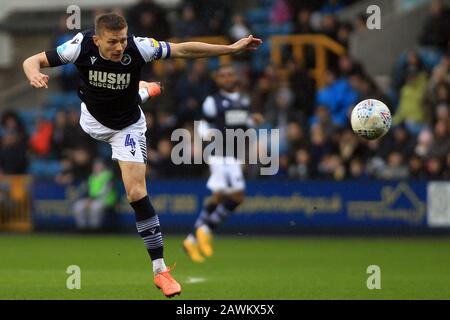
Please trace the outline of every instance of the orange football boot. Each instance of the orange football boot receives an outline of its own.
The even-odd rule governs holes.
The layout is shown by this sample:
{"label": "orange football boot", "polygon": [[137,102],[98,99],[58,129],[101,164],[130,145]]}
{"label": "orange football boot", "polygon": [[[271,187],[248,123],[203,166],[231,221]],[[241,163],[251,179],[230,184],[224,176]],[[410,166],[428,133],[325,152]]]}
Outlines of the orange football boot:
{"label": "orange football boot", "polygon": [[[159,273],[154,276],[154,283],[157,288],[161,290],[166,297],[170,298],[175,296],[181,294],[181,287],[179,283],[170,275],[171,268],[169,266],[166,271],[162,272]],[[175,264],[172,269],[175,268]]]}

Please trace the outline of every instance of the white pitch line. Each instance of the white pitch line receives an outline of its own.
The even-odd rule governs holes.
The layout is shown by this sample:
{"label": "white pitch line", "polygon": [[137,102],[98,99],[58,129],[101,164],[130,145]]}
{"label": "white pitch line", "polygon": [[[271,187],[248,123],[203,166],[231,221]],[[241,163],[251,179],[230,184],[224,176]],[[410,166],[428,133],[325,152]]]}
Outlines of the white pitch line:
{"label": "white pitch line", "polygon": [[205,278],[197,277],[188,277],[186,281],[186,283],[192,284],[204,282],[207,280]]}

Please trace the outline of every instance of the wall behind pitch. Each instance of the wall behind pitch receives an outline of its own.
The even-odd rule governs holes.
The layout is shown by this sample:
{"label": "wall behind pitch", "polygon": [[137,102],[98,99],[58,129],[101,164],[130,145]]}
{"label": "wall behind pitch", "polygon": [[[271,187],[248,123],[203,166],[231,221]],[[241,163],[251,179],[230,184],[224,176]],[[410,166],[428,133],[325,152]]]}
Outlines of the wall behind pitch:
{"label": "wall behind pitch", "polygon": [[[269,181],[251,181],[247,183],[247,197],[245,202],[234,215],[228,219],[222,230],[245,232],[251,230],[267,230],[293,232],[307,229],[350,230],[412,230],[428,228],[427,215],[427,182],[342,182],[322,181],[306,182],[271,180]],[[185,231],[191,228],[202,206],[203,201],[209,194],[204,181],[155,181],[149,184],[149,191],[154,206],[159,215],[164,231]],[[33,187],[33,221],[37,229],[55,228],[60,229],[74,228],[71,206],[78,195],[77,187],[63,187],[50,182],[36,181]],[[113,221],[118,230],[134,230],[134,216],[122,190],[122,198],[114,216],[109,217],[109,222]],[[449,206],[437,205],[450,196],[441,196],[450,188],[440,186],[440,195],[434,203],[435,211],[447,211]],[[442,216],[438,225],[432,226],[443,227],[450,226],[450,212],[437,212]]]}

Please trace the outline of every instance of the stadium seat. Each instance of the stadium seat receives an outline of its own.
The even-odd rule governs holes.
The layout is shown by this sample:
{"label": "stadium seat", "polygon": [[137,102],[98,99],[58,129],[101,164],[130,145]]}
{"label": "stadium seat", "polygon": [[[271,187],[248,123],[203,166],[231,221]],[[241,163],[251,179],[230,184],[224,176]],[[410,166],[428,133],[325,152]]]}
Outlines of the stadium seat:
{"label": "stadium seat", "polygon": [[28,174],[32,175],[36,177],[54,176],[58,174],[62,171],[61,163],[57,160],[39,159],[33,159],[30,163],[30,165],[28,169]]}
{"label": "stadium seat", "polygon": [[77,106],[81,105],[80,104],[80,100],[76,92],[72,92],[68,93],[54,93],[50,94],[47,102],[46,107],[49,109],[57,109],[55,110],[65,109]]}
{"label": "stadium seat", "polygon": [[[427,47],[420,47],[417,51],[421,59],[426,70],[432,70],[440,61],[442,57],[442,53],[440,51],[433,48]],[[395,70],[398,70],[402,68],[406,63],[407,55],[410,50],[405,50],[400,56],[397,61],[395,66]]]}
{"label": "stadium seat", "polygon": [[270,12],[268,9],[262,8],[256,8],[248,11],[246,17],[247,23],[251,24],[262,23],[268,23],[270,19]]}
{"label": "stadium seat", "polygon": [[37,119],[44,116],[40,106],[31,106],[25,108],[27,109],[19,111],[18,114],[21,120],[22,120],[26,130],[27,134],[30,134],[34,132],[36,119]]}

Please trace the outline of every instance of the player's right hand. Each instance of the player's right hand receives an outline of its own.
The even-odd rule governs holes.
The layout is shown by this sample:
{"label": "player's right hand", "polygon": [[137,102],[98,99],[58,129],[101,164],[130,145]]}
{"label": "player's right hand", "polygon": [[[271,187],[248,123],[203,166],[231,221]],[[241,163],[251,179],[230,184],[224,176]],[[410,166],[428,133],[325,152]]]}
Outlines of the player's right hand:
{"label": "player's right hand", "polygon": [[41,73],[37,73],[37,74],[31,76],[29,80],[30,80],[30,85],[35,88],[48,88],[48,84],[49,76]]}

